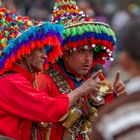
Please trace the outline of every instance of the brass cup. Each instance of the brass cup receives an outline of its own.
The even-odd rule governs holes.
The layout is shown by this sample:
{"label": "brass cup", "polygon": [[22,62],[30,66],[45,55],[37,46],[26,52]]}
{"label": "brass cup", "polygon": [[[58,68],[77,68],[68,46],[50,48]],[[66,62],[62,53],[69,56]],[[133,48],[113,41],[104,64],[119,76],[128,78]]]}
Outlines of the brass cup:
{"label": "brass cup", "polygon": [[71,110],[70,108],[69,114],[67,118],[63,124],[64,127],[68,129],[72,127],[72,126],[80,117],[82,113],[78,108],[72,108]]}
{"label": "brass cup", "polygon": [[92,101],[93,105],[101,105],[105,103],[103,102],[105,102],[103,97],[102,96],[98,91],[97,93],[91,94],[90,93],[90,97]]}
{"label": "brass cup", "polygon": [[107,94],[111,94],[113,90],[113,86],[111,82],[107,80],[104,80],[102,81],[101,82],[100,94],[103,96],[105,96]]}

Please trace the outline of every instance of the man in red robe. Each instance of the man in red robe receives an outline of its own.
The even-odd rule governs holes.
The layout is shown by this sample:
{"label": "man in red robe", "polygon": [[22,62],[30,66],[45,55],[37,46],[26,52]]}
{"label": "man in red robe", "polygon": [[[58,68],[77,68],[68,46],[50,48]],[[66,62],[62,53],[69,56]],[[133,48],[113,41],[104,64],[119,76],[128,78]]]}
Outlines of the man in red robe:
{"label": "man in red robe", "polygon": [[[52,122],[57,122],[68,113],[68,108],[72,106],[76,100],[82,96],[86,93],[86,95],[95,91],[93,87],[96,83],[97,88],[100,87],[100,82],[96,82],[95,79],[100,72],[98,72],[91,78],[86,82],[79,88],[73,91],[67,96],[66,94],[60,95],[55,98],[50,98],[45,92],[38,90],[35,77],[35,73],[41,71],[44,65],[45,68],[47,64],[45,62],[46,58],[46,54],[44,52],[46,49],[46,53],[50,48],[52,52],[48,54],[48,61],[53,62],[58,56],[61,52],[59,47],[60,47],[62,28],[61,26],[48,23],[44,23],[37,26],[33,26],[33,22],[27,17],[18,16],[4,8],[0,8],[0,17],[1,21],[0,25],[1,29],[0,35],[1,39],[0,46],[0,134],[17,140],[42,140],[42,135],[38,124],[42,124]],[[98,89],[95,90],[98,91]]]}
{"label": "man in red robe", "polygon": [[[62,45],[63,55],[58,61],[58,62],[51,66],[47,72],[38,76],[38,85],[40,89],[48,93],[50,97],[56,97],[64,92],[70,92],[76,88],[83,84],[83,82],[91,76],[96,70],[96,63],[104,64],[108,60],[112,60],[112,53],[115,43],[115,37],[113,32],[107,24],[94,22],[94,20],[90,18],[82,11],[78,8],[74,0],[65,1],[57,0],[55,6],[53,13],[54,17],[52,22],[63,24],[65,27],[63,34],[63,41]],[[91,130],[91,125],[95,120],[97,116],[97,109],[101,106],[109,102],[113,99],[119,94],[125,93],[125,87],[119,78],[120,74],[118,72],[115,79],[114,85],[109,84],[106,80],[106,86],[104,87],[105,93],[97,92],[93,94],[95,95],[90,96],[86,96],[77,101],[72,107],[69,112],[69,115],[65,121],[60,123],[53,123],[51,129],[50,140],[80,140],[84,139],[88,140],[89,138],[88,134]],[[105,82],[105,78],[101,75],[98,75],[97,81],[101,80]],[[80,115],[73,113],[76,109]]]}

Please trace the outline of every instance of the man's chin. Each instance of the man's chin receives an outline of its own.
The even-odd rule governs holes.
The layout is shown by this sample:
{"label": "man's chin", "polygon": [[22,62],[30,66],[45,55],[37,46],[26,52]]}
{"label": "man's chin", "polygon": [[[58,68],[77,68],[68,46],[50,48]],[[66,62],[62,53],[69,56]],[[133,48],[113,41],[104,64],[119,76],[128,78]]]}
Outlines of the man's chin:
{"label": "man's chin", "polygon": [[43,71],[43,67],[34,67],[33,72],[39,72]]}
{"label": "man's chin", "polygon": [[82,70],[81,75],[86,76],[88,74],[88,70],[84,71],[83,72]]}
{"label": "man's chin", "polygon": [[42,72],[43,71],[43,67],[39,67],[37,70],[37,72]]}

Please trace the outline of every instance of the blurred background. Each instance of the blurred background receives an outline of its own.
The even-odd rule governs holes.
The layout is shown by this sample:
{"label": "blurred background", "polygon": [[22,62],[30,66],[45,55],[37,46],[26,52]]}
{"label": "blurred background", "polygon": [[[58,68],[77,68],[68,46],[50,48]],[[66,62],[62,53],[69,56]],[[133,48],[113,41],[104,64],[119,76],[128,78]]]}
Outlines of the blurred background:
{"label": "blurred background", "polygon": [[[84,11],[91,17],[93,17],[98,21],[104,22],[109,24],[114,31],[115,31],[117,39],[121,38],[121,32],[123,32],[123,29],[128,22],[140,16],[140,0],[76,0],[78,4],[79,7]],[[47,20],[51,20],[52,14],[51,14],[53,10],[55,0],[0,0],[0,5],[5,7],[10,10],[15,11],[19,14],[24,15],[28,15],[29,17],[34,19],[46,21]],[[120,52],[122,48],[116,48],[114,56],[114,61],[104,66],[104,68],[106,72],[106,76],[112,81],[117,70],[121,71],[121,78],[126,82],[129,77],[129,75],[121,68],[118,57]]]}

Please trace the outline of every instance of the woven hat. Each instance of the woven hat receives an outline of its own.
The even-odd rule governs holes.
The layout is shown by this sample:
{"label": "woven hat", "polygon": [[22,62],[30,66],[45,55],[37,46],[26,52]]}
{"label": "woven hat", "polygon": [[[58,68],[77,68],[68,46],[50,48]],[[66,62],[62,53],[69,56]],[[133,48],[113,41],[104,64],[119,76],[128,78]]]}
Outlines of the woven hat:
{"label": "woven hat", "polygon": [[[14,13],[4,8],[0,8],[0,74],[3,74],[4,72],[9,70],[12,66],[12,64],[19,60],[24,56],[31,53],[32,50],[36,48],[40,48],[45,47],[46,51],[48,55],[47,61],[50,63],[53,63],[61,53],[61,51],[60,46],[62,41],[62,37],[63,27],[59,25],[54,25],[48,22],[41,23],[30,20],[27,16],[23,17],[24,16],[18,16]],[[46,62],[45,67],[49,66]]]}
{"label": "woven hat", "polygon": [[73,0],[56,0],[54,8],[52,21],[55,23],[57,23],[61,24],[65,26],[63,34],[63,37],[62,50],[65,51],[72,49],[75,50],[80,47],[85,47],[89,46],[93,47],[94,60],[99,63],[101,64],[105,64],[106,60],[112,60],[114,46],[116,41],[115,35],[108,24],[97,22],[92,18],[88,17],[84,12],[79,9],[75,1]]}

